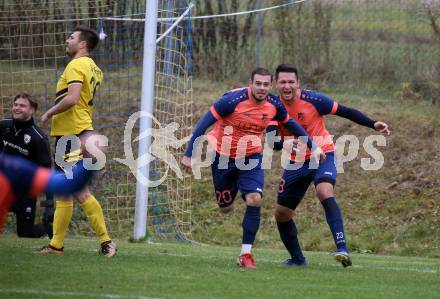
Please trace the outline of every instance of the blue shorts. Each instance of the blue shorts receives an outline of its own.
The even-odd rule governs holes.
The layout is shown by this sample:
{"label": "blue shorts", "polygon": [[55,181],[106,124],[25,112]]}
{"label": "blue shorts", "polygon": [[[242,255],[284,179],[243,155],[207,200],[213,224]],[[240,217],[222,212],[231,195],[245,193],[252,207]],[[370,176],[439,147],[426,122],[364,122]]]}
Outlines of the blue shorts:
{"label": "blue shorts", "polygon": [[[239,190],[242,195],[243,199],[246,194],[258,192],[258,193],[262,194],[264,185],[264,172],[261,166],[262,158],[261,154],[254,154],[243,159],[230,159],[223,156],[220,160],[221,156],[217,153],[211,166],[213,182],[216,196],[217,203],[219,207],[229,207],[233,202]],[[244,169],[240,167],[241,163],[248,166]],[[250,163],[255,163],[255,167],[250,167]],[[250,162],[251,159],[255,159]]]}
{"label": "blue shorts", "polygon": [[[318,169],[309,169],[309,161],[305,161],[301,168],[294,170],[285,170],[280,181],[277,202],[283,206],[295,210],[298,205],[304,196],[311,182],[314,182],[315,186],[322,182],[328,182],[335,186],[337,173],[335,162],[334,153],[332,152],[326,154],[326,159],[324,162],[320,163]],[[290,163],[294,163],[291,160]]]}

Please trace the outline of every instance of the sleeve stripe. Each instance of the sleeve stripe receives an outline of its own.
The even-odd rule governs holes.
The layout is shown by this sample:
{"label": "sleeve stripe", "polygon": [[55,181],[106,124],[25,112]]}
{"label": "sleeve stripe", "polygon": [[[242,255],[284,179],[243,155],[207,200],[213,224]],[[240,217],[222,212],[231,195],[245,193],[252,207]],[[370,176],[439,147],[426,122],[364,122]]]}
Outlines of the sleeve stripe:
{"label": "sleeve stripe", "polygon": [[286,118],[280,123],[284,123],[283,124],[288,122],[290,119],[290,117],[287,113]]}
{"label": "sleeve stripe", "polygon": [[80,80],[71,80],[73,81],[70,81],[66,84],[69,85],[77,83],[75,84],[81,84],[84,82]]}
{"label": "sleeve stripe", "polygon": [[334,101],[332,109],[330,112],[330,114],[335,114],[338,108],[338,103],[335,101]]}
{"label": "sleeve stripe", "polygon": [[221,120],[222,118],[215,109],[213,105],[212,105],[210,109],[210,111],[214,117],[215,118],[218,120]]}
{"label": "sleeve stripe", "polygon": [[269,122],[268,126],[278,126],[278,121],[272,121],[270,122]]}
{"label": "sleeve stripe", "polygon": [[61,90],[57,92],[56,93],[56,97],[55,95],[56,98],[62,95],[67,92],[68,92],[68,88],[65,88]]}
{"label": "sleeve stripe", "polygon": [[51,173],[50,169],[39,167],[35,173],[33,182],[31,187],[30,196],[35,197],[36,197],[45,190],[46,187],[50,177]]}

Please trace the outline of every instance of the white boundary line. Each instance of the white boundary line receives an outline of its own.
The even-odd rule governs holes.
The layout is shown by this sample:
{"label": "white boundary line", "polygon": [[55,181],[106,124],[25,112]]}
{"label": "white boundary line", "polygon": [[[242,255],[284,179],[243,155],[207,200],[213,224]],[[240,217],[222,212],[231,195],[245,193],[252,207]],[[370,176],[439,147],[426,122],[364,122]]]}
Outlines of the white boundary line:
{"label": "white boundary line", "polygon": [[51,291],[36,289],[27,289],[29,288],[17,289],[18,288],[4,289],[0,288],[0,294],[19,294],[38,295],[42,295],[60,298],[66,296],[87,297],[100,298],[121,299],[125,298],[148,299],[159,299],[161,298],[153,297],[137,296],[131,295],[125,296],[123,295],[104,293],[105,294],[97,293],[80,292],[68,291],[69,292],[63,291]]}

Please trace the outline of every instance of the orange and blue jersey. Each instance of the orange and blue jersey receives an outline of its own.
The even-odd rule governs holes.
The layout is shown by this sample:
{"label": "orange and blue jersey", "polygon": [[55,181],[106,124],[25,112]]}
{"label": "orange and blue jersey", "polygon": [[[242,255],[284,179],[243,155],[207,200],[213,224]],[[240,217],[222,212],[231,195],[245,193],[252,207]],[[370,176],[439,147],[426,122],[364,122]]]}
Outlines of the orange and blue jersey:
{"label": "orange and blue jersey", "polygon": [[2,191],[7,190],[11,191],[15,194],[20,194],[32,197],[35,197],[44,191],[51,176],[51,172],[49,168],[38,167],[38,166],[20,157],[12,156],[2,154],[0,157],[0,179],[2,187]]}
{"label": "orange and blue jersey", "polygon": [[1,154],[0,157],[0,220],[0,235],[8,213],[15,199],[17,194],[34,197],[43,192],[49,180],[50,174],[50,169],[39,167],[19,157]]}
{"label": "orange and blue jersey", "polygon": [[62,172],[56,172],[52,171],[48,168],[40,167],[27,160],[17,156],[11,156],[1,153],[0,158],[0,231],[1,232],[8,212],[17,195],[25,195],[34,198],[45,191],[61,195],[66,195],[71,194],[80,190],[85,186],[91,177],[92,172],[85,169],[81,160],[73,170],[72,179],[67,178]]}
{"label": "orange and blue jersey", "polygon": [[[297,121],[306,131],[308,135],[312,137],[313,141],[320,147],[324,153],[334,152],[335,148],[332,137],[325,126],[324,116],[330,114],[335,114],[338,109],[338,103],[326,95],[307,90],[298,89],[294,100],[292,104],[287,104],[282,98],[281,100],[289,115]],[[282,139],[292,135],[285,127],[278,125]],[[305,156],[305,160],[310,159],[311,152],[308,148]],[[296,157],[296,153],[294,151],[291,155],[291,160],[294,161]],[[272,122],[271,125],[277,125],[280,123]]]}
{"label": "orange and blue jersey", "polygon": [[[263,102],[257,102],[253,97],[250,88],[241,88],[227,92],[217,101],[213,104],[208,112],[199,122],[195,128],[185,155],[191,157],[195,140],[204,133],[208,127],[215,123],[214,129],[208,134],[208,138],[216,150],[219,154],[233,158],[248,157],[262,151],[262,141],[263,135],[267,127],[273,120],[284,125],[291,135],[300,136],[307,136],[306,132],[291,118],[277,96],[269,94]],[[308,147],[314,146],[309,137]]]}

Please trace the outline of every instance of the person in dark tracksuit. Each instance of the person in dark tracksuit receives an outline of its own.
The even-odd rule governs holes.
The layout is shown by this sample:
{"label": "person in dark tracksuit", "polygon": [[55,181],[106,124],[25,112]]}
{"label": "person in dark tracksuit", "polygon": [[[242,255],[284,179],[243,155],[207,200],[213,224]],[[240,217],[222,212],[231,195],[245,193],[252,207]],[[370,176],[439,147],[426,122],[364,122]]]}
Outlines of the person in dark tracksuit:
{"label": "person in dark tracksuit", "polygon": [[[36,126],[33,119],[33,115],[38,108],[38,104],[33,100],[29,94],[23,93],[19,93],[14,97],[12,109],[12,118],[8,118],[0,121],[0,153],[20,156],[36,164],[47,168],[51,168],[51,157],[49,144],[47,136],[40,128]],[[41,203],[45,208],[43,219],[43,224],[34,224],[35,219],[36,199],[25,195],[18,197],[10,210],[16,214],[17,230],[17,235],[21,237],[36,238],[44,236],[46,232],[51,239],[52,235],[53,209],[53,195],[46,193],[46,200]]]}

